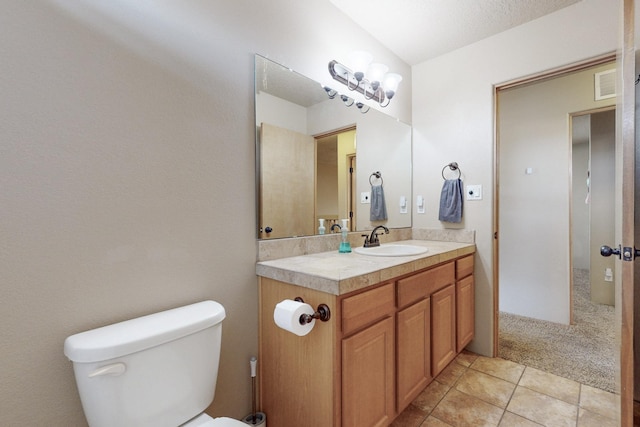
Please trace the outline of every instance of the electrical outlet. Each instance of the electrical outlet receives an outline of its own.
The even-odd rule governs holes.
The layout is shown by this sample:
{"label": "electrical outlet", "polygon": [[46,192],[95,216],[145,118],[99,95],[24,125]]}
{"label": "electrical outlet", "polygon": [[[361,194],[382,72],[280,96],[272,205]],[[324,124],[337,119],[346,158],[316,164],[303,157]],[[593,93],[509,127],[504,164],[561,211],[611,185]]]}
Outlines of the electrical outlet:
{"label": "electrical outlet", "polygon": [[482,185],[467,185],[466,188],[466,200],[482,200]]}

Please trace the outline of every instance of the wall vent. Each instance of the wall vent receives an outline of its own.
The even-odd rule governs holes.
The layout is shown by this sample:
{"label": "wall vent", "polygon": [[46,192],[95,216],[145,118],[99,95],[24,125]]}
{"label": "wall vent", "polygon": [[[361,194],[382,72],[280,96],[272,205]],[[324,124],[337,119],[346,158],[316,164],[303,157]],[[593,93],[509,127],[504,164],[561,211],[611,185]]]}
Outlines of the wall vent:
{"label": "wall vent", "polygon": [[595,88],[595,100],[601,100],[614,97],[616,96],[616,68],[601,72],[594,74]]}

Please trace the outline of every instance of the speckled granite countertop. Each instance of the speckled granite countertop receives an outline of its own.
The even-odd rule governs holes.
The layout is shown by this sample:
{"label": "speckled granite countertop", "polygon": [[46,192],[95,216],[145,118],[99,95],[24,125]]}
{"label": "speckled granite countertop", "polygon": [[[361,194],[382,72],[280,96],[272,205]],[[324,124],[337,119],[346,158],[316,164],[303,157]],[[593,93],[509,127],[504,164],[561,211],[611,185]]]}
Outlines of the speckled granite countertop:
{"label": "speckled granite countertop", "polygon": [[397,244],[408,244],[427,247],[428,251],[424,254],[412,256],[380,257],[364,255],[353,252],[345,254],[338,253],[337,248],[333,251],[278,259],[274,260],[258,262],[256,268],[256,275],[336,295],[340,295],[361,289],[453,259],[475,252],[475,244],[438,241],[416,240],[407,240],[392,243]]}

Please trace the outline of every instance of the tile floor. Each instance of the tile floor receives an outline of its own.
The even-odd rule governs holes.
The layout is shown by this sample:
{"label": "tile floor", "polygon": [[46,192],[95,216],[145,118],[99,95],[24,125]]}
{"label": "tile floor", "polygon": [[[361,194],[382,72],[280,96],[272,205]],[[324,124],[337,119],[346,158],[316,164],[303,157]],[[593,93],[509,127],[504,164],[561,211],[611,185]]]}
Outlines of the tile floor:
{"label": "tile floor", "polygon": [[617,427],[616,415],[619,403],[616,395],[567,379],[532,368],[499,358],[489,358],[463,351],[398,417],[391,427],[475,427],[488,426],[511,427],[560,426],[583,427]]}

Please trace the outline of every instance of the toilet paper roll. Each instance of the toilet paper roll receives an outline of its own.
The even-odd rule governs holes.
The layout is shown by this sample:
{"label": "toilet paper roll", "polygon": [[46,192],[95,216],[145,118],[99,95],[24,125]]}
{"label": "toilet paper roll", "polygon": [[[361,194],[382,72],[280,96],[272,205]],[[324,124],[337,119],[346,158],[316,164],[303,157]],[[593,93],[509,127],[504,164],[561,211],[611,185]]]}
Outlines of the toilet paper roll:
{"label": "toilet paper roll", "polygon": [[277,326],[283,329],[293,333],[299,336],[305,336],[312,330],[315,324],[315,319],[304,325],[300,324],[300,316],[304,314],[314,315],[314,309],[308,304],[286,299],[277,304],[274,310],[274,320]]}

